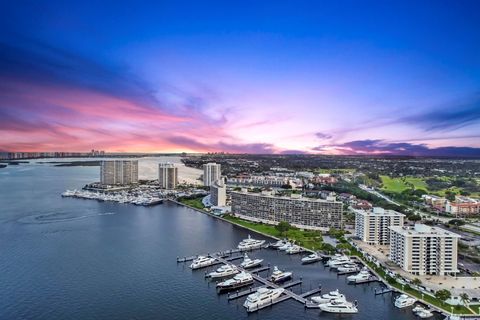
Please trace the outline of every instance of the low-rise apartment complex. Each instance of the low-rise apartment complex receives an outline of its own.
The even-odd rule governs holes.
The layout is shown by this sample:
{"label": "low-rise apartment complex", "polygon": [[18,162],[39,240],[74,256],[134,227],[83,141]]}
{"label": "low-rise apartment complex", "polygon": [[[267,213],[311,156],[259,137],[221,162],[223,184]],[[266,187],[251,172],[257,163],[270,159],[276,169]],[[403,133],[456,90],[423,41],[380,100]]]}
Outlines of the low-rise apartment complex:
{"label": "low-rise apartment complex", "polygon": [[340,228],[342,224],[343,203],[337,201],[331,200],[304,198],[299,195],[293,195],[290,197],[281,196],[276,196],[271,192],[254,193],[243,191],[239,192],[232,192],[232,213],[244,219],[271,224],[276,224],[281,221],[285,221],[297,227],[305,229],[322,230],[327,230],[330,228]]}
{"label": "low-rise apartment complex", "polygon": [[402,268],[402,269],[415,275],[446,275],[458,273],[457,264],[457,259],[458,251],[457,247],[460,236],[456,234],[437,227],[433,227],[421,224],[417,224],[413,227],[404,227],[398,226],[390,227],[391,232],[390,247],[390,259]]}
{"label": "low-rise apartment complex", "polygon": [[354,210],[355,214],[355,234],[363,241],[371,245],[386,245],[390,243],[390,231],[389,227],[394,226],[403,226],[405,215],[393,210],[386,210],[379,207],[375,207],[370,210]]}

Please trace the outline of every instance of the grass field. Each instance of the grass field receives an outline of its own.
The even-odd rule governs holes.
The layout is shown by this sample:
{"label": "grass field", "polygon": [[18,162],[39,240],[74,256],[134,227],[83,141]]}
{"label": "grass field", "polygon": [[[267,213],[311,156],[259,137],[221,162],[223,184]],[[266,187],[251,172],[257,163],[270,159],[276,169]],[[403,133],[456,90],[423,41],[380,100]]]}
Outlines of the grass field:
{"label": "grass field", "polygon": [[396,178],[392,178],[388,176],[381,175],[380,177],[383,185],[382,189],[386,191],[401,193],[403,191],[407,189],[411,189],[413,185],[414,189],[422,189],[428,191],[427,185],[423,178],[408,177]]}
{"label": "grass field", "polygon": [[196,198],[194,199],[181,199],[180,202],[195,208],[200,209],[204,209],[204,206],[202,202],[202,198]]}
{"label": "grass field", "polygon": [[318,250],[322,249],[323,245],[323,240],[321,235],[319,231],[303,231],[299,229],[292,229],[287,231],[286,235],[281,235],[279,231],[275,229],[275,226],[258,223],[247,221],[231,216],[223,216],[227,220],[249,228],[265,234],[271,235],[279,238],[283,238],[285,237],[291,240],[295,240],[295,243],[309,249],[314,250]]}

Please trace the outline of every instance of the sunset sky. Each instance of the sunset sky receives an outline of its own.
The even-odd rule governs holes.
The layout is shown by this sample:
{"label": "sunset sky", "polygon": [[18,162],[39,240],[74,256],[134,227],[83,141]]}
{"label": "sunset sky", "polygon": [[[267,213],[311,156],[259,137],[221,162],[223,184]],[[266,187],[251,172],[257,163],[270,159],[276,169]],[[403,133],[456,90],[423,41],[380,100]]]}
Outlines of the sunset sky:
{"label": "sunset sky", "polygon": [[218,151],[245,153],[405,154],[420,155],[480,155],[480,1],[329,1],[278,1],[134,1],[130,2],[48,1],[1,1],[0,11],[0,151],[87,151],[94,148],[113,152],[195,152]]}

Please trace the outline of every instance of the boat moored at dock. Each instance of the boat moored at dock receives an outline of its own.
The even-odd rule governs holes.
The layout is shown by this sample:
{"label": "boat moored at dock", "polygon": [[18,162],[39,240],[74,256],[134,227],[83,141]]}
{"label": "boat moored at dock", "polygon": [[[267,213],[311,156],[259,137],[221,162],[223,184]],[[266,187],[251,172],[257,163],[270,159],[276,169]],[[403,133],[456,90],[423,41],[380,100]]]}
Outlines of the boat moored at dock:
{"label": "boat moored at dock", "polygon": [[263,259],[252,259],[246,254],[245,253],[244,259],[240,265],[241,267],[246,269],[255,267],[260,266],[263,261]]}
{"label": "boat moored at dock", "polygon": [[217,284],[217,288],[219,292],[231,290],[239,288],[253,284],[254,280],[251,274],[250,274],[246,272],[240,272],[232,278],[226,280]]}
{"label": "boat moored at dock", "polygon": [[286,289],[280,288],[273,289],[265,288],[259,288],[256,292],[249,295],[244,303],[244,307],[246,308],[248,312],[254,311],[260,307],[266,305],[271,304],[275,299],[279,298]]}
{"label": "boat moored at dock", "polygon": [[345,296],[339,292],[338,288],[337,290],[331,291],[329,293],[318,296],[311,297],[311,300],[315,303],[322,304],[330,302],[335,300],[340,301],[345,301]]}
{"label": "boat moored at dock", "polygon": [[286,272],[279,270],[277,266],[275,266],[273,271],[272,274],[269,279],[273,282],[276,283],[280,283],[292,278],[293,274],[292,272]]}
{"label": "boat moored at dock", "polygon": [[261,248],[261,247],[265,242],[265,240],[259,240],[251,238],[250,234],[249,236],[248,234],[248,238],[243,240],[239,243],[237,247],[238,249],[243,251],[257,249]]}
{"label": "boat moored at dock", "polygon": [[358,309],[356,303],[352,303],[347,301],[338,301],[337,300],[323,304],[320,304],[319,307],[322,311],[332,313],[340,313],[349,314],[358,313]]}
{"label": "boat moored at dock", "polygon": [[394,303],[395,307],[399,308],[403,308],[411,306],[416,302],[416,299],[412,298],[405,294],[402,294],[396,298]]}
{"label": "boat moored at dock", "polygon": [[229,264],[225,264],[220,267],[216,270],[212,272],[211,272],[206,276],[215,279],[227,277],[234,275],[240,272],[236,266]]}
{"label": "boat moored at dock", "polygon": [[206,267],[211,265],[215,263],[216,261],[216,259],[211,257],[203,256],[199,256],[195,259],[194,259],[190,265],[190,268],[194,270],[197,269]]}
{"label": "boat moored at dock", "polygon": [[362,283],[367,281],[370,279],[371,275],[367,268],[363,268],[358,274],[349,276],[347,278],[348,282],[353,283]]}
{"label": "boat moored at dock", "polygon": [[311,254],[307,256],[306,256],[301,259],[302,263],[303,264],[307,264],[314,263],[318,261],[322,260],[322,257],[317,253],[315,252]]}

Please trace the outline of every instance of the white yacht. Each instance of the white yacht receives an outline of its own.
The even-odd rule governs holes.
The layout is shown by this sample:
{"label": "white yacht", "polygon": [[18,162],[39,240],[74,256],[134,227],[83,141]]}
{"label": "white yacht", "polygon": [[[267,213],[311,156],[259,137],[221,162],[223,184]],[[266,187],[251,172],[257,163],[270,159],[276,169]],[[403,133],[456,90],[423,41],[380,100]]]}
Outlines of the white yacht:
{"label": "white yacht", "polygon": [[429,318],[433,316],[433,312],[432,314],[431,310],[425,309],[424,310],[420,310],[422,311],[417,312],[417,316],[423,319]]}
{"label": "white yacht", "polygon": [[349,257],[344,255],[336,255],[330,259],[327,263],[327,266],[332,267],[334,268],[347,263],[353,263]]}
{"label": "white yacht", "polygon": [[259,288],[255,293],[248,295],[248,296],[243,306],[249,311],[254,311],[258,308],[264,305],[270,304],[274,300],[278,298],[284,291],[286,289],[280,288],[273,289],[263,288]]}
{"label": "white yacht", "polygon": [[359,271],[359,269],[357,265],[353,264],[344,264],[346,265],[339,266],[337,269],[338,272],[352,272]]}
{"label": "white yacht", "polygon": [[248,238],[243,240],[238,244],[237,248],[241,250],[248,250],[257,249],[261,247],[265,242],[265,240],[257,240],[250,237],[252,236],[248,235]]}
{"label": "white yacht", "polygon": [[243,262],[240,265],[241,267],[246,269],[255,267],[261,265],[261,264],[263,261],[263,259],[256,259],[252,260],[247,254],[245,254]]}
{"label": "white yacht", "polygon": [[416,314],[420,312],[421,311],[425,310],[425,308],[420,305],[416,305],[412,310],[412,312]]}
{"label": "white yacht", "polygon": [[223,265],[216,270],[208,274],[207,276],[213,278],[211,279],[227,277],[235,274],[239,273],[239,271],[236,266],[229,264],[225,264],[227,265]]}
{"label": "white yacht", "polygon": [[342,294],[338,292],[340,291],[338,289],[322,295],[321,296],[317,296],[311,297],[311,300],[316,303],[320,304],[324,304],[330,302],[334,300],[341,301],[346,301],[345,298],[346,297]]}
{"label": "white yacht", "polygon": [[315,252],[311,254],[302,258],[301,260],[303,264],[307,264],[316,262],[321,260],[323,258]]}
{"label": "white yacht", "polygon": [[270,245],[273,248],[277,249],[285,245],[287,241],[285,240],[278,240],[278,241]]}
{"label": "white yacht", "polygon": [[213,264],[216,260],[215,258],[203,256],[198,256],[197,258],[193,260],[190,266],[191,269],[197,269],[209,266]]}
{"label": "white yacht", "polygon": [[333,301],[324,304],[320,304],[319,307],[322,311],[326,312],[335,313],[358,313],[358,309],[356,305],[356,304],[346,301]]}
{"label": "white yacht", "polygon": [[292,246],[292,243],[291,243],[287,241],[283,246],[278,247],[278,250],[285,251]]}
{"label": "white yacht", "polygon": [[287,280],[291,278],[293,274],[292,272],[284,272],[278,269],[277,266],[274,266],[274,270],[273,270],[272,274],[269,279],[273,282],[276,283],[282,282]]}
{"label": "white yacht", "polygon": [[366,281],[369,280],[371,275],[367,268],[363,268],[358,274],[349,276],[347,278],[348,281],[352,283],[361,283]]}
{"label": "white yacht", "polygon": [[396,298],[394,304],[397,308],[402,308],[412,306],[416,301],[417,300],[405,294],[402,294]]}
{"label": "white yacht", "polygon": [[300,246],[296,245],[292,245],[292,246],[286,249],[285,252],[288,254],[296,254],[302,252],[303,250]]}
{"label": "white yacht", "polygon": [[234,277],[224,281],[217,284],[217,289],[221,290],[220,291],[236,289],[242,287],[252,284],[254,280],[251,274],[246,272],[241,272],[234,276]]}

